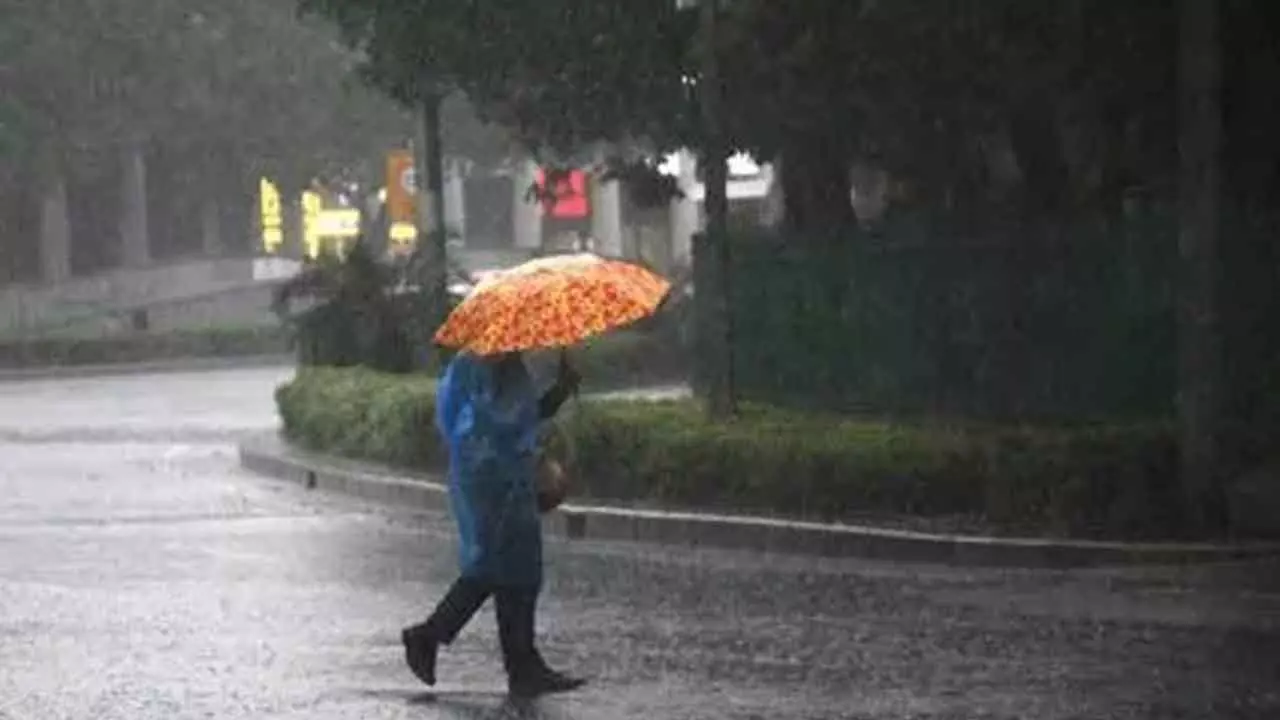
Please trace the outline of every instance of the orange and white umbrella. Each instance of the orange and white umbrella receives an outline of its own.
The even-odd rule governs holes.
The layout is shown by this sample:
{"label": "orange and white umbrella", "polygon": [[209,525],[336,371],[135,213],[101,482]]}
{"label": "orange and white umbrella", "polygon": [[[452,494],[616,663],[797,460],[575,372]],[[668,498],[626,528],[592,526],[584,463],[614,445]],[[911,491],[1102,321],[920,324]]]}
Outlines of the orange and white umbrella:
{"label": "orange and white umbrella", "polygon": [[658,274],[633,263],[582,253],[540,258],[484,278],[446,320],[434,336],[437,344],[480,355],[567,347],[588,338],[632,323],[654,313],[670,289],[670,283]]}

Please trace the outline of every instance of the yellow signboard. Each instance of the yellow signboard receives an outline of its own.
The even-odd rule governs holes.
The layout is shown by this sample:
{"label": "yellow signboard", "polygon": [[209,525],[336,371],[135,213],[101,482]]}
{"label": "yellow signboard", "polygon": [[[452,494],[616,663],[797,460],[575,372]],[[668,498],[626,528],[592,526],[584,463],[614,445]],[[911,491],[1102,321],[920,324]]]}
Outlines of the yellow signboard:
{"label": "yellow signboard", "polygon": [[407,245],[411,245],[415,242],[417,235],[417,228],[415,224],[404,222],[398,222],[391,225],[389,233],[391,240],[398,244]]}
{"label": "yellow signboard", "polygon": [[318,193],[311,191],[304,191],[301,195],[301,204],[303,224],[303,243],[305,256],[309,258],[315,258],[319,257],[321,250],[322,237],[319,232],[319,217],[323,209],[323,200]]}
{"label": "yellow signboard", "polygon": [[316,221],[316,232],[323,238],[329,238],[348,239],[357,237],[360,233],[361,214],[359,210],[354,208],[323,209],[318,215]]}
{"label": "yellow signboard", "polygon": [[260,214],[263,250],[268,254],[278,254],[284,245],[283,220],[281,198],[278,188],[267,178],[260,178]]}
{"label": "yellow signboard", "polygon": [[327,209],[323,207],[323,197],[316,192],[308,191],[302,194],[301,198],[304,232],[304,250],[308,258],[316,258],[326,251],[331,251],[342,257],[345,251],[347,242],[359,236],[361,229],[361,212],[354,208],[341,208]]}
{"label": "yellow signboard", "polygon": [[[347,241],[359,236],[361,228],[361,214],[358,209],[350,208],[325,209],[322,194],[312,191],[306,191],[301,194],[301,202],[303,233],[303,251],[308,258],[316,258],[323,252],[325,243],[329,241],[340,254]],[[265,177],[260,182],[260,208],[262,235],[262,248],[268,254],[280,254],[284,245],[284,239],[282,197],[277,186]]]}
{"label": "yellow signboard", "polygon": [[323,242],[328,243],[330,250],[339,257],[345,257],[350,245],[359,237],[361,230],[361,214],[359,210],[354,208],[324,209],[317,218],[317,230]]}

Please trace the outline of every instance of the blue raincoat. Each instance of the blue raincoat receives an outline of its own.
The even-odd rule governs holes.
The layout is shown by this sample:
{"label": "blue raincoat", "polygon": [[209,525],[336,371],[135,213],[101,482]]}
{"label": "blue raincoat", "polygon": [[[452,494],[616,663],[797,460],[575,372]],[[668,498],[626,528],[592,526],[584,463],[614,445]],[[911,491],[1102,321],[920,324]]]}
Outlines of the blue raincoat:
{"label": "blue raincoat", "polygon": [[539,398],[527,371],[517,374],[499,397],[496,393],[495,364],[466,354],[458,354],[445,370],[437,391],[437,424],[449,450],[448,484],[451,507],[460,540],[459,555],[462,577],[500,586],[539,587],[542,581],[542,536],[535,484],[535,458],[540,420]]}

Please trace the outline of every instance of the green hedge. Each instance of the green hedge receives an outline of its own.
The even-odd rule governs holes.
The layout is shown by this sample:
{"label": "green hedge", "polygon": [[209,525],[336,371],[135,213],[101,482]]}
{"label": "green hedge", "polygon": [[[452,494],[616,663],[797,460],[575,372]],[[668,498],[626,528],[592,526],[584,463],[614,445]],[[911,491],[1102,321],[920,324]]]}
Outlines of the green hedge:
{"label": "green hedge", "polygon": [[1017,242],[977,245],[938,238],[921,245],[896,238],[872,241],[864,237],[790,238],[767,230],[734,236],[735,369],[742,396],[773,404],[812,409],[936,414],[974,418],[1061,421],[1125,418],[1140,420],[1173,417],[1176,379],[1176,319],[1172,280],[1176,259],[1175,226],[1154,222],[1108,234],[1086,227],[1070,233],[1070,243],[1049,243],[1019,236]]}
{"label": "green hedge", "polygon": [[[1171,429],[1157,426],[1046,428],[894,423],[879,420],[822,417],[765,407],[747,407],[739,421],[721,425],[707,423],[693,401],[642,402],[596,400],[573,407],[561,423],[574,444],[579,497],[641,502],[671,507],[744,511],[825,520],[861,518],[869,513],[973,517],[1010,531],[1074,536],[1173,537],[1180,515],[1172,482],[1176,457]],[[277,400],[287,438],[308,449],[436,472],[445,462],[433,425],[434,383],[428,378],[383,375],[367,371],[307,369],[277,391]]]}
{"label": "green hedge", "polygon": [[289,353],[289,335],[283,328],[272,326],[246,328],[217,328],[149,333],[137,333],[89,339],[65,338],[48,338],[0,342],[0,367],[12,368],[59,367],[142,362],[188,358],[241,357]]}

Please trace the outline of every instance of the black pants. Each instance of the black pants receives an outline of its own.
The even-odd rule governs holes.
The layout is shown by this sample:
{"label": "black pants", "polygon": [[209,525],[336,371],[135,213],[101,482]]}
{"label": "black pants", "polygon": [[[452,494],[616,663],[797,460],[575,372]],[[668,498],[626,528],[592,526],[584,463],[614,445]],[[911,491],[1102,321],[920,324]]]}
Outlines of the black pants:
{"label": "black pants", "polygon": [[451,587],[427,621],[414,630],[440,644],[450,645],[490,596],[494,597],[497,622],[505,669],[509,675],[535,669],[543,663],[535,644],[536,610],[539,588],[497,586],[466,578],[459,578]]}

